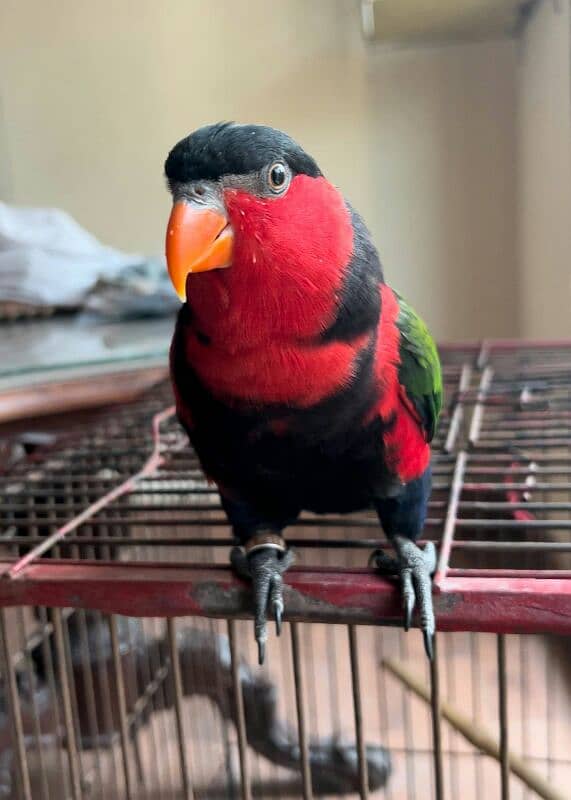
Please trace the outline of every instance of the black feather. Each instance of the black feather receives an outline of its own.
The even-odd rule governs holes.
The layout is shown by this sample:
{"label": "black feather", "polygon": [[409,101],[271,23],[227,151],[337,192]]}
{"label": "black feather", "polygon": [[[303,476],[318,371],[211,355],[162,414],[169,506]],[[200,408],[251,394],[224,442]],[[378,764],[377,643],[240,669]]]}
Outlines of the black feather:
{"label": "black feather", "polygon": [[286,161],[293,174],[305,174],[316,178],[322,174],[315,161],[287,134],[267,126],[255,125],[241,125],[226,122],[202,127],[178,142],[170,152],[165,163],[165,173],[169,183],[182,183],[200,180],[217,180],[225,175],[242,175],[257,171],[279,159]]}
{"label": "black feather", "polygon": [[321,339],[325,342],[335,340],[350,341],[362,334],[377,328],[381,309],[381,299],[379,286],[383,279],[382,269],[377,252],[365,224],[360,215],[347,203],[351,216],[354,235],[352,256],[345,273],[344,280],[337,302],[337,310],[334,320],[323,333]]}

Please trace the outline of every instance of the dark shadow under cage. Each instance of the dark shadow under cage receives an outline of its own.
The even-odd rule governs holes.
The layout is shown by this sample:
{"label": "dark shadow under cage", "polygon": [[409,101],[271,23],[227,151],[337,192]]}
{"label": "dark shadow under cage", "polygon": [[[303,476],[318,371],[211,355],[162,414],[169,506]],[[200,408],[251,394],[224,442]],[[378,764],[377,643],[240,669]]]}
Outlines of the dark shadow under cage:
{"label": "dark shadow under cage", "polygon": [[367,512],[346,517],[305,515],[288,532],[299,558],[286,578],[286,625],[282,638],[269,637],[267,667],[255,667],[248,588],[227,568],[231,536],[214,488],[206,481],[174,417],[169,387],[162,384],[139,400],[87,422],[0,477],[0,675],[0,796],[30,798],[124,798],[375,797],[399,800],[414,798],[562,798],[571,796],[571,500],[571,344],[488,343],[442,349],[447,404],[434,450],[434,487],[425,534],[440,550],[434,596],[439,634],[436,660],[429,670],[418,632],[401,633],[399,587],[366,567],[369,552],[384,541],[375,517]]}

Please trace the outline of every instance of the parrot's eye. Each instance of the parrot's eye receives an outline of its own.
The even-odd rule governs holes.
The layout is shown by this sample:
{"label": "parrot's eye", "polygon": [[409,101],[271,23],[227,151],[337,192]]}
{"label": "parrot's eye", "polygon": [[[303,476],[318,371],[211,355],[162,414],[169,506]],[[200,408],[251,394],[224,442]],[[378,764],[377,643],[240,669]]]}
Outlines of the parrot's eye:
{"label": "parrot's eye", "polygon": [[280,193],[284,191],[287,186],[288,180],[288,173],[284,164],[280,162],[272,164],[268,173],[268,183],[271,190],[276,193]]}

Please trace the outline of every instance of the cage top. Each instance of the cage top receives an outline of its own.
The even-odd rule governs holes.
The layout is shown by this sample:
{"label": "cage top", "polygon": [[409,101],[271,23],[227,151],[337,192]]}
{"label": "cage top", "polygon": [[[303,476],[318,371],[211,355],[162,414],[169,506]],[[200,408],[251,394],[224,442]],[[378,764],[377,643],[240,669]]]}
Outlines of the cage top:
{"label": "cage top", "polygon": [[[187,613],[220,616],[248,616],[248,594],[226,565],[232,539],[214,487],[207,482],[175,418],[169,385],[163,384],[133,403],[115,408],[58,440],[55,445],[0,476],[0,572],[0,604],[27,603],[94,606],[105,610],[143,614]],[[434,450],[434,487],[425,534],[438,545],[439,560],[435,583],[435,604],[440,628],[471,630],[571,631],[571,342],[533,343],[504,341],[441,347],[446,403]],[[366,568],[368,552],[377,545],[388,546],[372,513],[345,516],[304,514],[287,537],[299,553],[299,567],[287,574],[289,618],[396,622],[400,615],[396,586]]]}

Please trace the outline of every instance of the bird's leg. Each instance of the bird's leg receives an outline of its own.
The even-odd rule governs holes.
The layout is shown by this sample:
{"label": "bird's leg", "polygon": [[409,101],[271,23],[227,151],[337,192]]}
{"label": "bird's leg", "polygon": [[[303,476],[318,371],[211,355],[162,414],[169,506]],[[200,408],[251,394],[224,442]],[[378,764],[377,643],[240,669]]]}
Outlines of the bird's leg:
{"label": "bird's leg", "polygon": [[252,581],[254,594],[255,622],[255,636],[258,646],[258,659],[260,665],[264,663],[267,637],[267,615],[268,605],[275,619],[277,635],[280,636],[284,609],[283,594],[283,573],[292,565],[294,558],[293,552],[286,545],[281,535],[273,531],[258,531],[248,539],[243,549],[235,546],[231,553],[231,564],[239,575]]}
{"label": "bird's leg", "polygon": [[433,641],[435,630],[435,619],[432,598],[432,584],[431,577],[436,568],[436,552],[433,542],[428,542],[422,550],[411,539],[398,535],[393,535],[391,539],[394,545],[397,558],[392,558],[381,550],[373,551],[370,562],[384,574],[398,574],[401,582],[405,632],[410,627],[415,606],[418,602],[420,622],[423,635],[425,649],[429,659],[433,659]]}

